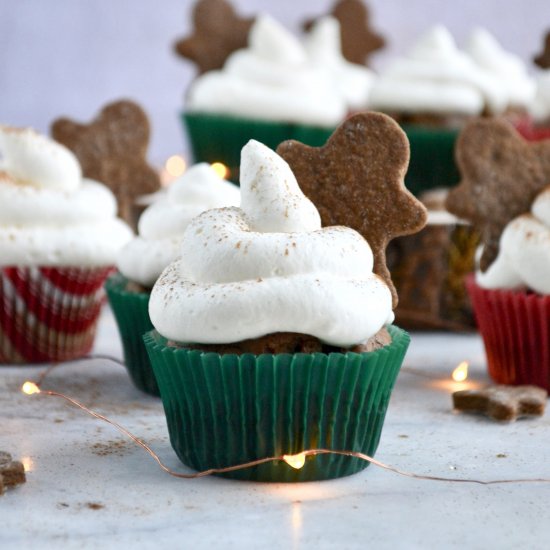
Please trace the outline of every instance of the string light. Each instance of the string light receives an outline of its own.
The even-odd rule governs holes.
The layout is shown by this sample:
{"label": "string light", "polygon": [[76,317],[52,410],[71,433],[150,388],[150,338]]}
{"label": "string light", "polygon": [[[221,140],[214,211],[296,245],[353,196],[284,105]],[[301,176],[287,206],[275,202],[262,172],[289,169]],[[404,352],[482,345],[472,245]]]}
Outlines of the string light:
{"label": "string light", "polygon": [[[144,449],[157,463],[163,471],[174,477],[185,479],[192,479],[204,477],[214,474],[228,473],[249,468],[263,464],[279,461],[283,461],[293,468],[299,469],[304,465],[307,457],[323,455],[336,455],[356,458],[367,462],[387,471],[406,477],[422,480],[456,483],[467,483],[485,485],[522,483],[550,483],[550,478],[526,478],[494,480],[481,480],[465,478],[454,478],[439,476],[424,475],[403,470],[384,463],[364,453],[348,450],[324,449],[325,448],[308,449],[296,454],[287,454],[272,456],[222,468],[214,468],[189,474],[174,471],[164,464],[158,455],[143,441],[118,423],[87,407],[75,399],[59,392],[39,388],[45,376],[60,364],[54,364],[45,371],[37,382],[27,381],[22,385],[21,390],[28,395],[46,395],[62,398],[88,414],[111,425]],[[87,360],[100,357],[111,359],[120,364],[120,360],[106,356],[88,356]]]}
{"label": "string light", "polygon": [[467,361],[463,361],[452,371],[452,379],[456,382],[461,382],[465,381],[468,377],[468,372],[469,364]]}
{"label": "string light", "polygon": [[185,171],[187,167],[186,161],[182,156],[178,155],[171,155],[165,163],[165,168],[167,172],[171,177],[176,178],[182,175]]}
{"label": "string light", "polygon": [[229,176],[230,171],[226,165],[220,162],[215,162],[211,164],[211,167],[216,173],[220,178],[225,179]]}

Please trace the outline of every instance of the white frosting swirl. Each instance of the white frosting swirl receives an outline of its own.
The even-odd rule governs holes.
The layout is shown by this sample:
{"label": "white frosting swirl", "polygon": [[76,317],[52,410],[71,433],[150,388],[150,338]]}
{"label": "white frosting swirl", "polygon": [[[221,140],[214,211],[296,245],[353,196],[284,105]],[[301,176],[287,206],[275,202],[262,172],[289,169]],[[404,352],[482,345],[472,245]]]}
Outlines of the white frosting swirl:
{"label": "white frosting swirl", "polygon": [[354,230],[343,227],[321,228],[320,217],[314,205],[303,195],[288,165],[275,153],[258,142],[251,141],[242,149],[241,168],[242,207],[207,211],[191,221],[184,235],[182,253],[185,258],[170,265],[162,274],[152,290],[149,311],[152,323],[164,337],[180,342],[230,343],[277,332],[296,332],[310,334],[329,344],[346,347],[365,341],[393,318],[391,294],[384,282],[372,273],[373,257],[368,243]]}
{"label": "white frosting swirl", "polygon": [[335,85],[339,93],[344,99],[350,110],[359,110],[367,108],[370,93],[375,77],[374,73],[366,67],[348,62],[342,55],[340,26],[339,21],[333,17],[327,16],[316,21],[305,39],[305,46],[312,64],[322,70],[327,72],[329,80]]}
{"label": "white frosting swirl", "polygon": [[493,35],[483,28],[477,28],[471,33],[466,50],[479,67],[486,71],[497,79],[500,87],[507,93],[507,102],[509,106],[528,106],[533,99],[535,91],[535,81],[527,74],[527,68],[520,57],[504,50]]}
{"label": "white frosting swirl", "polygon": [[500,288],[509,289],[526,287],[540,294],[546,295],[550,294],[550,185],[538,195],[531,208],[531,212],[517,217],[508,224],[501,235],[499,253],[496,259],[485,272],[476,271],[476,279],[479,285],[486,288]]}
{"label": "white frosting swirl", "polygon": [[548,121],[550,118],[550,69],[539,72],[536,81],[536,93],[533,101],[530,107],[530,112],[535,120],[541,122]]}
{"label": "white frosting swirl", "polygon": [[498,80],[482,69],[466,54],[458,49],[449,31],[439,24],[423,35],[408,55],[395,61],[374,83],[370,97],[371,108],[384,111],[396,111],[404,113],[422,113],[478,115],[487,107],[491,112],[502,112],[506,106],[507,94],[500,86]]}
{"label": "white frosting swirl", "polygon": [[269,16],[260,16],[251,28],[248,48],[237,51],[230,55],[221,71],[210,71],[197,78],[189,88],[187,100],[188,111],[211,112],[265,120],[294,122],[322,126],[335,126],[346,115],[346,104],[331,84],[325,71],[320,71],[309,62],[305,49],[299,41]]}
{"label": "white frosting swirl", "polygon": [[80,165],[73,153],[61,145],[29,129],[21,130],[0,126],[0,261],[2,265],[100,266],[113,264],[120,249],[132,236],[130,228],[116,217],[116,200],[110,190],[102,184],[82,178]]}
{"label": "white frosting swirl", "polygon": [[238,206],[240,202],[240,193],[238,188],[231,183],[220,178],[208,164],[202,163],[192,167],[169,187],[162,197],[144,211],[139,221],[138,228],[139,236],[135,238],[122,249],[118,262],[118,268],[125,277],[146,287],[152,287],[164,268],[180,256],[183,234],[190,221],[205,210],[227,206]]}

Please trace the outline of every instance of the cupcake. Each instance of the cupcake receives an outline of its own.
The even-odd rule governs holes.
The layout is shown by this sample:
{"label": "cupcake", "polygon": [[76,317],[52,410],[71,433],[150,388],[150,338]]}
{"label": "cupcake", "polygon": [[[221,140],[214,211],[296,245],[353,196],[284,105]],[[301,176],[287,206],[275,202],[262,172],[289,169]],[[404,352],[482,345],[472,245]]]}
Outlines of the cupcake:
{"label": "cupcake", "polygon": [[470,331],[476,329],[469,297],[464,285],[466,276],[473,270],[475,253],[479,239],[477,232],[467,223],[448,212],[444,207],[448,189],[438,189],[422,193],[418,199],[428,208],[428,220],[426,226],[418,233],[394,239],[388,246],[387,255],[387,263],[399,296],[399,303],[395,312],[396,322],[399,326],[408,330],[435,330]]}
{"label": "cupcake", "polygon": [[239,158],[241,149],[249,139],[256,139],[273,148],[286,139],[296,139],[314,146],[322,145],[351,109],[362,108],[366,102],[373,74],[365,67],[348,63],[341,55],[338,22],[334,19],[323,20],[309,37],[307,50],[302,42],[269,16],[263,14],[255,20],[250,29],[247,47],[230,53],[221,69],[207,71],[199,75],[191,84],[186,95],[186,105],[182,118],[190,140],[193,155],[196,161],[221,162],[228,166],[232,180],[238,181]]}
{"label": "cupcake", "polygon": [[462,176],[461,184],[451,192],[446,204],[450,211],[472,222],[479,230],[482,240],[476,273],[467,282],[480,332],[485,345],[489,374],[499,384],[536,384],[550,391],[550,140],[529,144],[504,120],[474,120],[462,132],[457,143],[457,160]]}
{"label": "cupcake", "polygon": [[114,196],[104,185],[82,177],[81,167],[76,158],[68,149],[29,129],[18,129],[2,126],[0,130],[0,156],[1,160],[0,183],[0,301],[3,305],[0,314],[0,363],[20,364],[70,360],[87,354],[92,348],[97,323],[104,297],[102,286],[113,267],[119,251],[132,237],[131,229],[116,217],[117,204]]}
{"label": "cupcake", "polygon": [[[439,25],[434,27],[421,37],[409,53],[391,63],[375,82],[370,93],[370,107],[390,114],[404,127],[411,144],[411,163],[406,179],[407,187],[417,194],[424,190],[456,184],[459,177],[454,161],[454,144],[459,130],[470,118],[481,115],[502,113],[517,100],[512,96],[522,87],[518,82],[517,74],[516,58],[511,59],[485,31],[475,31],[470,42],[471,55],[458,49],[453,38],[447,29]],[[504,83],[507,77],[513,84]]]}
{"label": "cupcake", "polygon": [[156,201],[143,212],[138,227],[139,234],[122,248],[117,262],[118,272],[109,278],[105,285],[108,297],[116,319],[123,344],[125,363],[134,384],[141,390],[154,395],[160,395],[141,336],[153,328],[148,313],[150,291],[163,269],[181,255],[182,236],[191,219],[207,209],[225,206],[237,206],[240,202],[240,192],[236,186],[220,178],[208,164],[199,164],[192,167],[169,187]]}
{"label": "cupcake", "polygon": [[[243,148],[241,160],[241,207],[209,210],[191,221],[183,236],[182,258],[166,268],[154,286],[148,310],[156,330],[146,334],[145,340],[163,400],[172,445],[182,462],[195,469],[221,468],[269,456],[299,453],[310,448],[362,451],[371,455],[376,451],[391,391],[409,342],[408,334],[391,325],[393,303],[391,282],[386,277],[382,243],[396,234],[418,230],[425,221],[425,212],[401,183],[409,156],[405,137],[391,118],[366,113],[349,119],[320,150],[289,141],[278,148],[290,164],[264,145],[252,140]],[[364,189],[364,205],[370,204],[373,249],[359,233],[344,226],[322,227],[318,209],[304,196],[289,165],[306,180],[308,168],[339,186],[361,179]],[[224,474],[234,478],[269,481],[299,481],[329,479],[363,470],[367,463],[350,457],[327,455],[307,458],[302,469],[293,469],[281,460]],[[364,166],[375,157],[380,161],[365,178]],[[388,151],[387,140],[395,166],[382,169]],[[388,222],[388,214],[401,209],[401,215]],[[371,201],[384,188],[389,195]],[[374,220],[381,219],[387,222],[375,228]]]}

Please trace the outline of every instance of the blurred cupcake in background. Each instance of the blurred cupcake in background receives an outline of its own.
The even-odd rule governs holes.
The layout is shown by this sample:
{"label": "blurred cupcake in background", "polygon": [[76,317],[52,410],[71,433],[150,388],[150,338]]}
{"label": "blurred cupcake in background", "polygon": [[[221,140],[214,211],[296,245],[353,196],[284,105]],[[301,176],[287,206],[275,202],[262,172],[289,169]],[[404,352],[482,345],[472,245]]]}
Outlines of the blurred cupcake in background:
{"label": "blurred cupcake in background", "polygon": [[[404,127],[411,144],[411,163],[406,180],[407,186],[416,194],[428,189],[450,186],[458,182],[459,176],[454,160],[454,145],[459,130],[471,117],[501,114],[525,100],[532,84],[518,65],[516,58],[503,51],[498,44],[486,31],[478,30],[472,35],[469,48],[470,54],[459,49],[449,31],[438,24],[423,35],[408,54],[390,63],[375,82],[370,94],[370,105],[372,109],[388,113]],[[503,83],[505,79],[503,75],[507,70],[510,82]]]}
{"label": "blurred cupcake in background", "polygon": [[292,138],[314,145],[322,145],[347,112],[346,102],[330,81],[329,74],[312,64],[304,47],[300,41],[269,16],[259,16],[251,27],[247,48],[231,53],[221,70],[205,72],[192,82],[186,94],[186,107],[182,116],[190,138],[193,155],[196,161],[221,162],[228,166],[232,178],[238,180],[238,168],[241,147],[252,137],[274,147],[286,139]]}
{"label": "blurred cupcake in background", "polygon": [[[198,0],[193,11],[194,29],[192,34],[177,43],[176,49],[179,54],[198,63],[199,75],[187,89],[182,120],[190,140],[195,161],[220,162],[228,166],[231,180],[238,182],[240,151],[249,139],[255,139],[273,148],[286,139],[295,139],[313,146],[322,145],[341,121],[350,113],[367,108],[369,92],[374,75],[367,67],[348,61],[342,53],[343,32],[337,15],[323,18],[315,22],[303,40],[293,35],[269,15],[260,15],[253,20],[240,18],[227,3],[223,2],[226,17],[235,22],[236,28],[241,37],[230,42],[226,34],[228,23],[219,21],[218,17],[207,18],[207,12],[215,9],[221,0]],[[211,62],[212,50],[218,55],[216,64]],[[221,50],[226,56],[222,61]]]}
{"label": "blurred cupcake in background", "polygon": [[481,246],[478,252],[476,271],[467,283],[479,329],[484,342],[489,373],[495,382],[503,384],[534,384],[550,390],[550,139],[531,143],[524,140],[508,122],[498,119],[479,119],[468,124],[459,137],[457,144],[457,161],[462,175],[461,184],[451,191],[446,202],[447,208],[458,216],[468,220],[477,228],[481,236]]}
{"label": "blurred cupcake in background", "polygon": [[103,184],[83,178],[81,167],[75,155],[65,147],[29,129],[19,129],[2,126],[0,130],[0,304],[0,363],[32,363],[70,360],[87,354],[92,348],[98,319],[104,299],[103,283],[113,268],[120,249],[133,237],[130,228],[116,216],[117,204],[113,193]]}
{"label": "blurred cupcake in background", "polygon": [[105,286],[119,329],[122,341],[126,366],[135,385],[145,392],[158,395],[158,387],[143,344],[142,335],[153,328],[149,318],[148,307],[151,288],[165,267],[181,256],[182,237],[187,226],[193,218],[208,209],[240,205],[240,193],[238,187],[220,178],[208,164],[204,163],[193,166],[158,195],[157,200],[142,213],[138,225],[138,235],[121,250],[117,263],[118,273],[108,279]]}
{"label": "blurred cupcake in background", "polygon": [[418,233],[394,239],[388,246],[387,253],[388,266],[399,297],[399,304],[395,311],[397,324],[408,330],[435,330],[468,331],[475,329],[475,324],[470,300],[464,284],[466,276],[470,274],[474,268],[474,258],[479,239],[477,231],[467,222],[456,217],[446,210],[445,203],[449,189],[435,189],[421,193],[419,199],[428,209],[427,225]]}

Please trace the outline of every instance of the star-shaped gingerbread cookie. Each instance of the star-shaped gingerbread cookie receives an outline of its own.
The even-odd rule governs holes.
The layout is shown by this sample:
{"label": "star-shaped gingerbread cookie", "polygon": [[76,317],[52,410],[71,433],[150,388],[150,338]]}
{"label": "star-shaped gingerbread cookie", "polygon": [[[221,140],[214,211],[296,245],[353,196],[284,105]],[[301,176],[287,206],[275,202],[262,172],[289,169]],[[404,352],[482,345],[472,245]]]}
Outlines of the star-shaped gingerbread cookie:
{"label": "star-shaped gingerbread cookie", "polygon": [[176,42],[175,51],[181,56],[195,62],[200,73],[221,68],[230,54],[239,49],[246,47],[250,29],[255,18],[242,18],[238,16],[230,3],[225,0],[198,0],[193,9],[193,21],[194,29],[191,35]]}
{"label": "star-shaped gingerbread cookie", "polygon": [[542,189],[550,183],[550,140],[535,142],[526,142],[509,123],[502,119],[476,119],[467,124],[459,136],[456,144],[455,155],[461,178],[459,185],[450,191],[446,201],[446,207],[453,214],[472,223],[480,233],[483,246],[483,252],[480,262],[481,271],[485,271],[497,257],[500,237],[508,222],[520,215],[528,212],[535,197]]}
{"label": "star-shaped gingerbread cookie", "polygon": [[302,190],[318,209],[324,226],[335,225],[349,226],[363,235],[371,247],[374,255],[374,272],[386,282],[392,292],[394,308],[397,304],[397,296],[386,265],[385,252],[388,242],[395,237],[415,233],[426,224],[426,209],[405,187],[403,182],[409,159],[409,144],[405,134],[394,120],[382,113],[366,112],[355,115],[342,123],[323,147],[314,148],[292,140],[281,143],[276,152],[288,162]]}
{"label": "star-shaped gingerbread cookie", "polygon": [[146,157],[149,140],[150,130],[148,118],[140,106],[128,100],[122,100],[107,105],[90,124],[82,124],[63,118],[54,121],[51,128],[52,137],[75,153],[81,165],[84,176],[101,182],[111,188],[117,198],[120,216],[129,222],[132,220],[131,209],[136,197],[157,191],[160,187],[160,176],[147,162]]}
{"label": "star-shaped gingerbread cookie", "polygon": [[524,416],[540,416],[544,414],[548,394],[545,389],[529,385],[515,386],[497,385],[477,390],[462,390],[453,393],[453,405],[455,409],[460,411],[484,414],[493,419],[503,421],[511,421]]}
{"label": "star-shaped gingerbread cookie", "polygon": [[550,69],[550,31],[548,31],[545,37],[544,42],[544,48],[542,52],[533,59],[534,63],[543,69]]}
{"label": "star-shaped gingerbread cookie", "polygon": [[[368,63],[368,57],[377,50],[382,48],[385,44],[384,38],[380,35],[372,30],[370,24],[370,16],[368,8],[362,0],[340,0],[334,5],[330,14],[340,22],[341,35],[342,53],[345,58],[352,63],[363,65]],[[304,30],[309,30],[314,21],[309,19],[304,25]]]}

